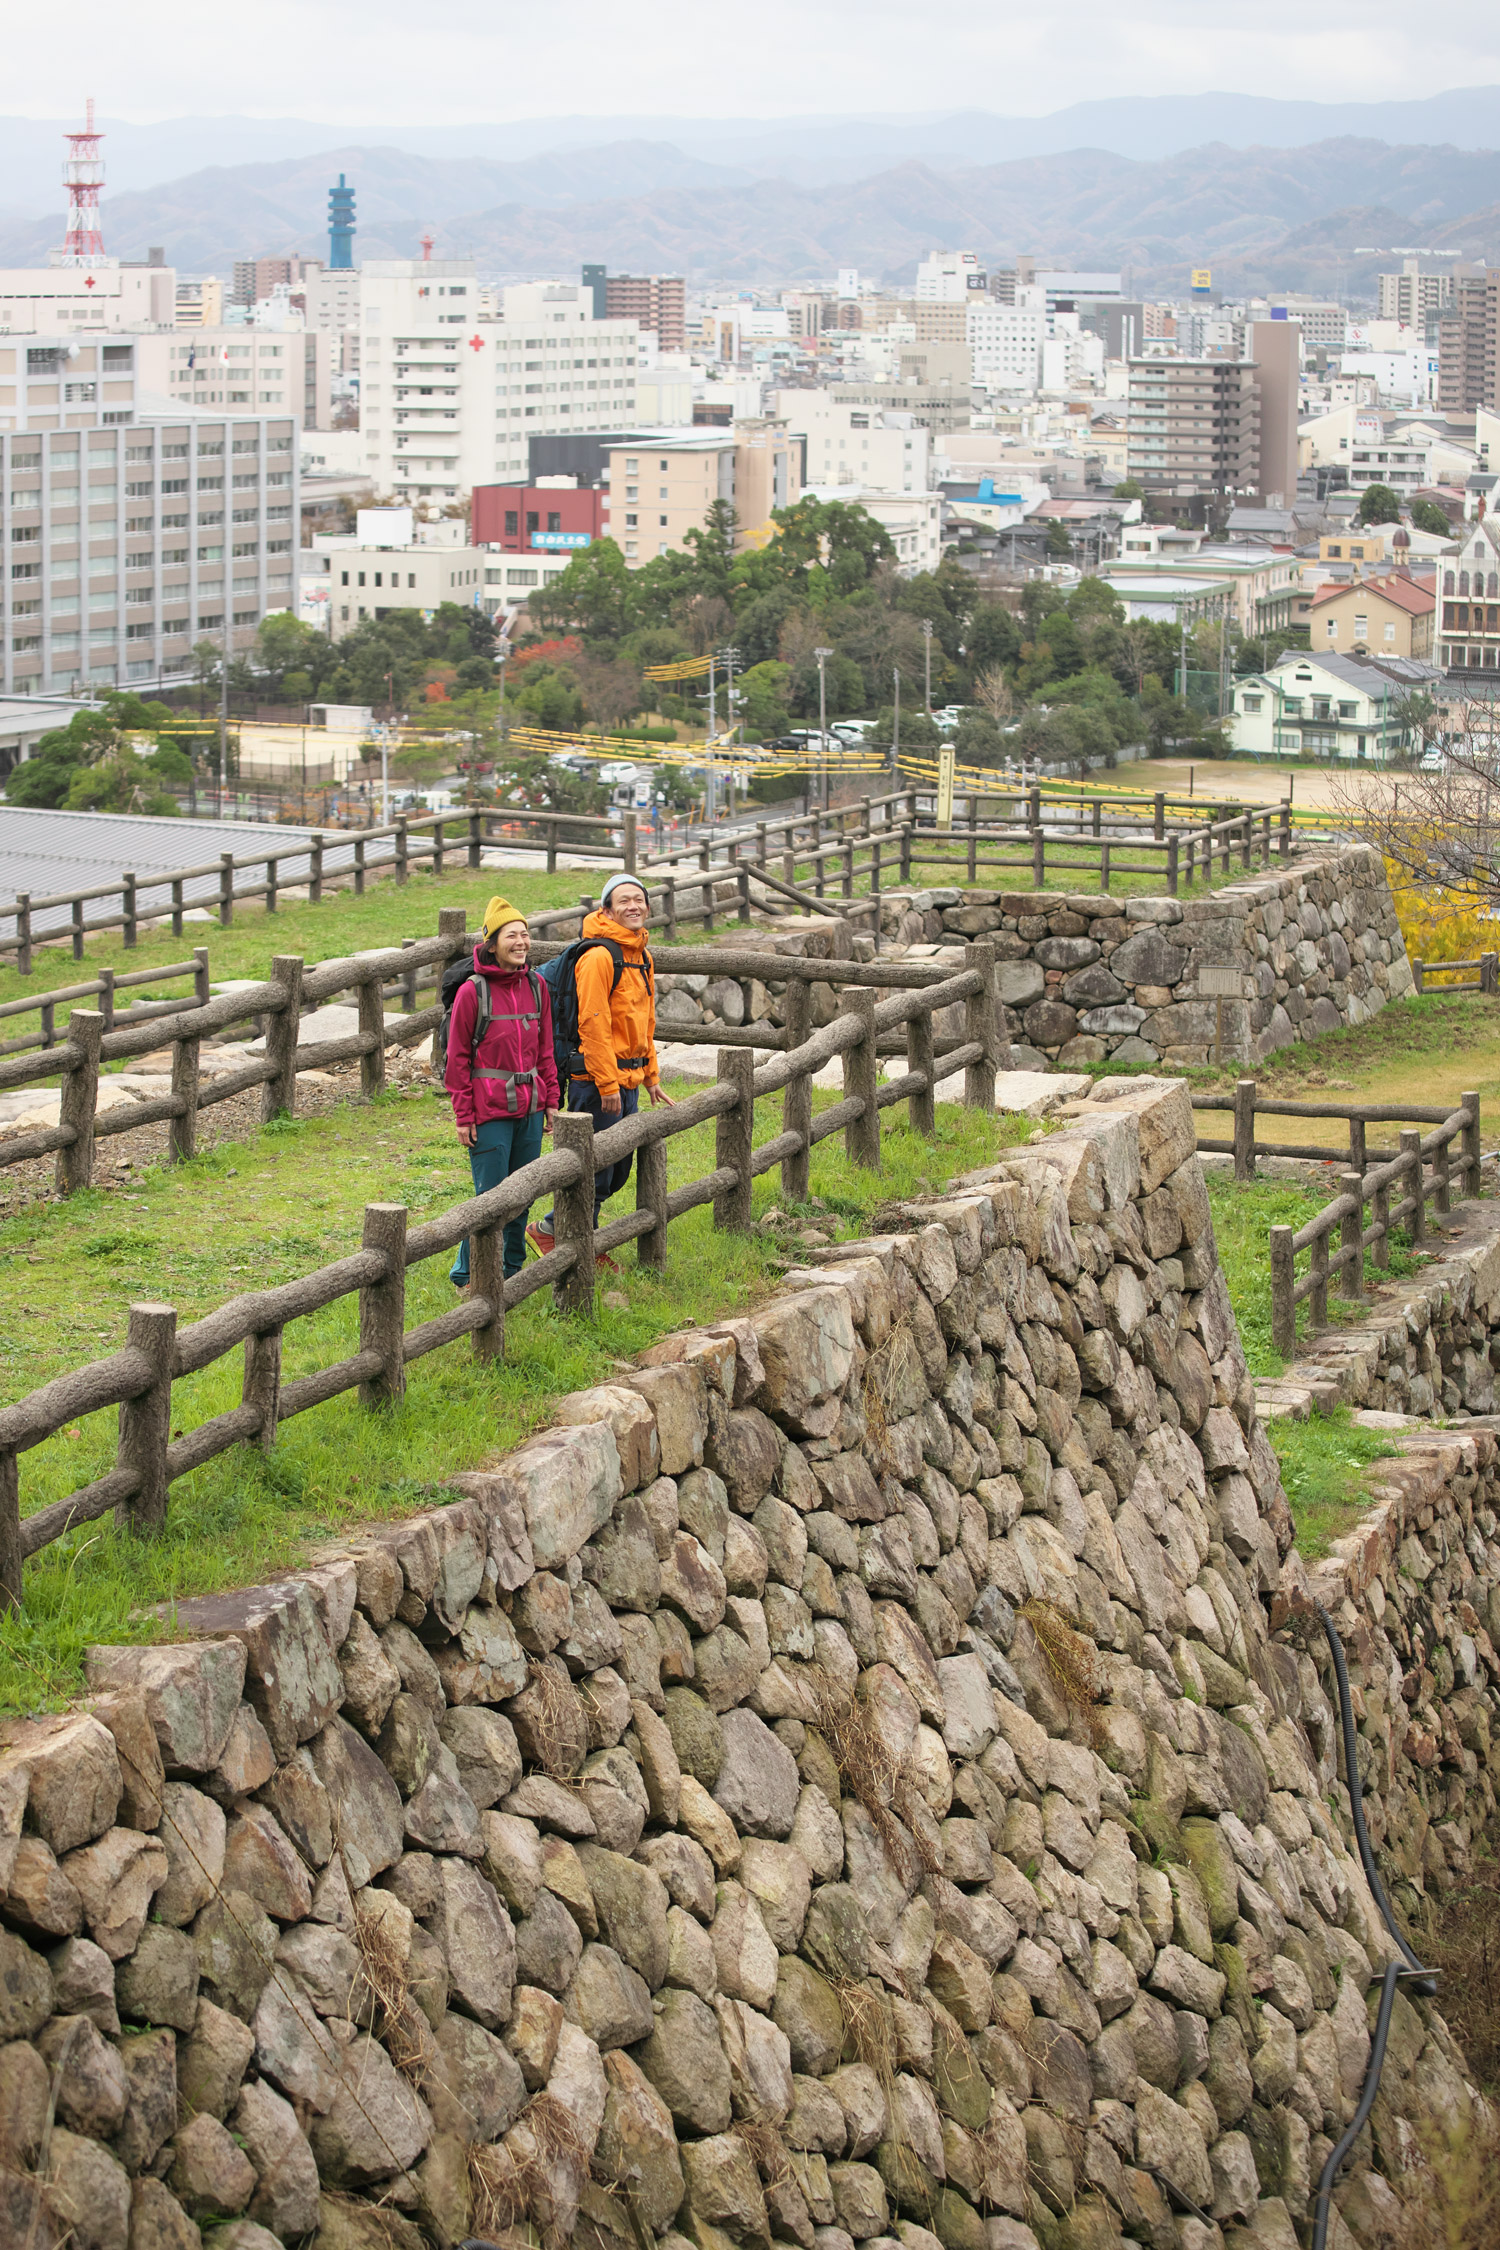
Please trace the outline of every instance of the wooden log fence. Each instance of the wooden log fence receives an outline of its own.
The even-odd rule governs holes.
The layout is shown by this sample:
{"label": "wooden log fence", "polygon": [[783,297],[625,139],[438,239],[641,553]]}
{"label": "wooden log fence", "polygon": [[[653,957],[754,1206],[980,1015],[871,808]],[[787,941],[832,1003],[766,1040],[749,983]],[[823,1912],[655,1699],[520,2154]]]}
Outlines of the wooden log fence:
{"label": "wooden log fence", "polygon": [[[717,1229],[741,1230],[749,1224],[752,1180],[779,1166],[784,1197],[805,1198],[810,1148],[841,1130],[850,1161],[878,1170],[881,1112],[904,1100],[913,1126],[931,1134],[935,1069],[918,1027],[943,1008],[963,1003],[968,1037],[947,1062],[965,1071],[965,1101],[992,1110],[1000,1048],[994,943],[981,938],[966,945],[964,969],[933,981],[921,966],[770,956],[805,1002],[815,980],[846,984],[837,1019],[757,1068],[743,1049],[724,1048],[715,1083],[670,1107],[649,1110],[596,1131],[589,1115],[559,1114],[553,1150],[491,1189],[414,1228],[400,1206],[368,1206],[361,1249],[284,1285],[239,1296],[183,1328],[170,1305],[133,1305],[123,1348],[45,1384],[0,1412],[0,1606],[21,1606],[23,1562],[70,1529],[115,1510],[117,1525],[145,1537],[163,1529],[173,1481],[239,1444],[272,1445],[280,1423],[354,1389],[371,1410],[400,1398],[412,1363],[467,1336],[483,1362],[503,1357],[505,1313],[548,1285],[560,1311],[591,1312],[596,1258],[634,1239],[642,1265],[664,1263],[671,1220],[708,1203]],[[23,1519],[18,1459],[79,1418],[111,1407],[121,1409],[115,1466],[95,1481]],[[347,1359],[288,1381],[281,1371],[286,1329],[350,1295],[358,1299],[359,1349]],[[450,1310],[409,1330],[405,1326],[405,1275],[412,1265],[451,1253],[466,1235],[470,1242],[471,1293]],[[242,1350],[241,1404],[173,1437],[172,1384]],[[555,1199],[555,1246],[508,1281],[501,1281],[499,1243],[504,1225],[547,1195]],[[666,1183],[666,1143],[712,1120],[717,1128],[712,1172],[669,1192]],[[637,1208],[596,1230],[592,1221],[594,1175],[628,1155],[637,1161]],[[908,1030],[912,1063],[902,1076],[881,1084],[875,1057],[881,1032]],[[842,1060],[843,1098],[813,1115],[810,1080],[837,1057]],[[783,1130],[758,1148],[753,1146],[754,1103],[780,1093]],[[303,997],[341,990],[346,963],[304,973]],[[289,983],[259,986],[254,1003],[267,1015],[288,1009]],[[259,1083],[270,1084],[277,1062],[255,1065]],[[427,946],[463,942],[448,932]],[[95,1035],[81,1027],[78,1049]]]}
{"label": "wooden log fence", "polygon": [[[1478,1092],[1463,1092],[1458,1109],[1393,1103],[1291,1102],[1260,1098],[1255,1080],[1240,1080],[1232,1095],[1193,1094],[1194,1111],[1233,1113],[1232,1139],[1198,1137],[1199,1152],[1231,1154],[1236,1181],[1253,1181],[1257,1156],[1278,1156],[1346,1163],[1338,1176],[1339,1194],[1299,1229],[1274,1225],[1269,1230],[1273,1345],[1284,1358],[1296,1352],[1296,1305],[1308,1302],[1313,1331],[1327,1327],[1329,1292],[1360,1301],[1365,1293],[1365,1252],[1378,1272],[1389,1268],[1391,1230],[1402,1225],[1414,1247],[1440,1228],[1454,1200],[1478,1197],[1481,1178],[1481,1106]],[[1348,1154],[1318,1143],[1257,1142],[1254,1123],[1261,1116],[1340,1121],[1348,1125]],[[1399,1148],[1371,1148],[1366,1133],[1370,1125],[1397,1124]],[[1306,1252],[1308,1271],[1298,1277],[1295,1259]],[[1329,1248],[1336,1231],[1339,1247]]]}
{"label": "wooden log fence", "polygon": [[1410,957],[1416,993],[1473,991],[1492,996],[1500,995],[1500,954],[1489,950],[1476,959],[1434,962]]}
{"label": "wooden log fence", "polygon": [[[921,809],[926,793],[914,788],[835,810],[761,822],[652,857],[640,852],[636,811],[609,818],[501,806],[399,818],[390,825],[353,832],[334,831],[153,875],[125,871],[111,884],[40,896],[25,892],[0,905],[0,957],[11,953],[21,974],[33,974],[37,947],[67,940],[77,961],[90,935],[119,929],[126,949],[135,948],[141,928],[167,923],[180,938],[188,910],[208,909],[228,928],[238,902],[256,900],[274,914],[286,889],[299,888],[317,903],[329,884],[347,882],[361,895],[370,877],[388,873],[402,885],[421,867],[441,876],[451,863],[479,871],[486,848],[517,840],[545,851],[547,873],[555,873],[560,850],[579,849],[663,886],[696,889],[711,928],[713,897],[708,885],[715,868],[735,881],[747,856],[763,872],[774,852],[812,866],[815,895],[821,899],[832,875],[846,900],[854,896],[858,857],[875,893],[899,850],[900,877],[909,882],[913,864],[957,868],[961,860],[915,849],[918,839],[959,847],[969,881],[982,871],[1029,871],[1034,888],[1045,884],[1049,860],[1054,874],[1090,873],[1107,889],[1114,874],[1160,873],[1170,893],[1210,871],[1216,856],[1227,872],[1235,848],[1248,870],[1258,835],[1261,865],[1269,866],[1272,846],[1283,861],[1291,850],[1290,805],[1263,811],[1225,805],[1219,818],[1180,826],[1168,818],[1166,796],[1158,792],[1150,819],[1133,811],[1111,812],[1105,799],[1081,797],[1070,820],[1065,799],[1028,790],[1020,825],[980,824],[977,794],[970,797],[968,827],[938,831]],[[1017,845],[1013,857],[978,857],[981,842]],[[684,884],[685,862],[696,859],[699,882]],[[1067,843],[1093,854],[1084,860],[1062,856]],[[1116,845],[1154,857],[1121,861]]]}

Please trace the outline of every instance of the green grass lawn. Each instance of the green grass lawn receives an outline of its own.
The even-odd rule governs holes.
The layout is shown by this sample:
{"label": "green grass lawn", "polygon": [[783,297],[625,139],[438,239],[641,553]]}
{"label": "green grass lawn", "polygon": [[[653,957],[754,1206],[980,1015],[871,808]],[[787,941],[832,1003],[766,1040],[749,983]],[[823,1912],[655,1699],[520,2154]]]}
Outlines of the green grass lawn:
{"label": "green grass lawn", "polygon": [[1277,1416],[1268,1425],[1268,1434],[1280,1464],[1283,1483],[1295,1525],[1297,1546],[1306,1561],[1313,1562],[1327,1554],[1333,1542],[1351,1529],[1371,1505],[1362,1480],[1371,1462],[1392,1456],[1398,1449],[1381,1433],[1356,1427],[1347,1407],[1326,1416],[1314,1415],[1304,1423]]}
{"label": "green grass lawn", "polygon": [[[627,1249],[618,1276],[603,1275],[596,1321],[559,1317],[542,1291],[509,1316],[505,1365],[482,1368],[461,1343],[413,1365],[404,1404],[372,1415],[346,1396],[284,1424],[270,1455],[243,1446],[173,1485],[167,1534],[149,1545],[117,1532],[109,1520],[81,1527],[26,1564],[24,1614],[0,1622],[0,1710],[35,1709],[77,1692],[82,1650],[94,1640],[150,1637],[155,1627],[136,1613],[149,1604],[262,1580],[294,1565],[312,1543],[356,1522],[407,1514],[441,1492],[446,1477],[500,1453],[547,1420],[557,1395],[595,1382],[670,1329],[732,1315],[769,1290],[787,1262],[774,1231],[716,1235],[706,1208],[673,1222],[664,1273],[638,1268]],[[9,1272],[9,1318],[0,1337],[0,1396],[9,1403],[55,1375],[119,1347],[132,1300],[170,1302],[184,1324],[240,1292],[288,1280],[357,1247],[366,1202],[405,1202],[415,1224],[471,1192],[447,1103],[430,1093],[390,1092],[370,1104],[267,1128],[246,1142],[221,1144],[182,1168],[150,1167],[128,1197],[92,1191],[0,1221],[0,1256]],[[910,1132],[901,1109],[884,1113],[882,1172],[851,1167],[836,1136],[813,1151],[808,1222],[835,1238],[863,1232],[880,1202],[924,1191],[1029,1136],[1030,1126],[942,1104],[934,1141]],[[113,1464],[117,1416],[110,1410],[86,1418],[22,1458],[22,1509],[27,1514],[100,1476]],[[357,1350],[357,1304],[352,1297],[287,1330],[286,1377],[328,1365]],[[174,1387],[173,1431],[186,1431],[238,1403],[242,1367],[238,1353]],[[453,1303],[446,1255],[408,1269],[407,1328]],[[672,1185],[700,1177],[714,1166],[712,1124],[667,1143]],[[757,1104],[756,1143],[780,1131],[780,1098]],[[781,1202],[776,1173],[755,1183],[756,1217]],[[606,1215],[632,1207],[628,1188]]]}

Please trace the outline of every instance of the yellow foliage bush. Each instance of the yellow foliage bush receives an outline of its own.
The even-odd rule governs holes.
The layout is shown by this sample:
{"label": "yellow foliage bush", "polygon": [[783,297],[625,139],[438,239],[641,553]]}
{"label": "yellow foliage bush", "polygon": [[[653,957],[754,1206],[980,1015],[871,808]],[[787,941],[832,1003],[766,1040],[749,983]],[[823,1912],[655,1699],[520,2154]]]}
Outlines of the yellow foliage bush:
{"label": "yellow foliage bush", "polygon": [[1473,896],[1436,886],[1416,884],[1409,870],[1390,858],[1385,862],[1398,920],[1409,956],[1430,963],[1478,958],[1485,951],[1500,950],[1500,923],[1488,917]]}

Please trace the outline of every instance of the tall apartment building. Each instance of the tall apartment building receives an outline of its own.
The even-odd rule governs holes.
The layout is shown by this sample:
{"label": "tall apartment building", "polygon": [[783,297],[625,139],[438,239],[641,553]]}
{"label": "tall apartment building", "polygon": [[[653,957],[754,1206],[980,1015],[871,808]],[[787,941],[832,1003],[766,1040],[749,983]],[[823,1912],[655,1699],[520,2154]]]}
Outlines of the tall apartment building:
{"label": "tall apartment building", "polygon": [[973,381],[988,390],[1035,389],[1039,379],[1042,348],[1050,332],[1045,300],[1039,288],[1022,286],[1015,291],[1015,302],[1008,304],[987,296],[971,301],[966,310],[967,339],[973,355]]}
{"label": "tall apartment building", "polygon": [[75,693],[81,689],[186,677],[194,640],[206,635],[235,652],[247,651],[263,614],[291,606],[298,502],[297,428],[292,415],[152,415],[139,412],[133,361],[140,339],[79,342],[71,336],[0,346],[0,392],[10,387],[14,403],[0,441],[0,681],[6,694]]}
{"label": "tall apartment building", "polygon": [[639,329],[635,322],[596,319],[592,288],[579,284],[530,283],[481,294],[472,260],[367,261],[362,268],[360,314],[361,414],[366,470],[380,492],[403,500],[457,500],[477,483],[523,480],[530,472],[528,441],[534,437],[630,429],[637,421],[636,380]]}
{"label": "tall apartment building", "polygon": [[1395,320],[1420,331],[1424,329],[1428,318],[1444,313],[1452,301],[1453,281],[1451,274],[1421,273],[1419,258],[1406,258],[1399,273],[1383,273],[1378,276],[1378,317],[1383,321]]}
{"label": "tall apartment building", "polygon": [[703,526],[712,503],[724,500],[735,509],[740,547],[769,520],[772,510],[792,505],[801,496],[800,448],[782,420],[745,421],[726,431],[631,439],[608,448],[608,504],[601,512],[603,532],[620,544],[628,566],[634,568],[683,545],[687,531]]}
{"label": "tall apartment building", "polygon": [[297,287],[311,270],[322,271],[322,262],[288,254],[233,261],[230,302],[249,307],[270,296],[275,286]]}
{"label": "tall apartment building", "polygon": [[63,334],[173,326],[175,315],[176,271],[159,263],[131,264],[108,262],[94,266],[0,269],[0,333],[30,333],[55,337]]}
{"label": "tall apartment building", "polygon": [[331,382],[335,340],[331,335],[294,329],[275,331],[244,325],[197,328],[185,333],[141,335],[136,341],[136,370],[141,389],[185,405],[209,408],[277,409],[295,413],[305,429],[327,429],[331,419]]}
{"label": "tall apartment building", "polygon": [[1492,267],[1481,272],[1456,276],[1450,302],[1438,324],[1438,405],[1446,413],[1500,407],[1500,269]]}
{"label": "tall apartment building", "polygon": [[1247,492],[1259,490],[1259,403],[1254,366],[1250,362],[1139,358],[1128,362],[1128,474],[1152,490]]}
{"label": "tall apartment building", "polygon": [[1292,506],[1296,495],[1299,466],[1299,404],[1301,341],[1296,323],[1272,320],[1249,323],[1247,335],[1247,351],[1253,364],[1258,416],[1258,493],[1266,506]]}
{"label": "tall apartment building", "polygon": [[605,276],[605,319],[634,321],[640,331],[656,334],[661,351],[675,352],[687,349],[685,280],[680,276],[638,276],[615,274]]}
{"label": "tall apartment building", "polygon": [[175,291],[175,322],[178,327],[218,326],[222,323],[224,299],[224,285],[217,276],[208,276],[196,281],[177,281]]}

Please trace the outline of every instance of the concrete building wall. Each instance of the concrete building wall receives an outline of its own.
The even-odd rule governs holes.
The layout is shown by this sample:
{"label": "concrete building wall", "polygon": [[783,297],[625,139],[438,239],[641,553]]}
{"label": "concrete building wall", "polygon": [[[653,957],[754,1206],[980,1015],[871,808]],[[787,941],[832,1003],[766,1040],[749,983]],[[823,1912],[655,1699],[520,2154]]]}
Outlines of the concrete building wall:
{"label": "concrete building wall", "polygon": [[330,334],[293,330],[272,331],[239,325],[140,335],[136,347],[140,387],[188,406],[293,411],[305,428],[325,429],[330,421],[334,339]]}
{"label": "concrete building wall", "polygon": [[0,269],[0,333],[68,334],[94,331],[173,326],[176,306],[176,273],[168,266],[106,265],[87,268]]}
{"label": "concrete building wall", "polygon": [[1259,495],[1266,506],[1290,506],[1296,495],[1298,464],[1298,409],[1301,353],[1299,326],[1291,321],[1267,321],[1250,323],[1247,348],[1255,367],[1254,381],[1258,404]]}
{"label": "concrete building wall", "polygon": [[322,542],[304,554],[304,564],[311,574],[326,574],[330,582],[329,613],[331,638],[340,641],[367,619],[377,620],[397,610],[414,610],[430,614],[447,602],[471,608],[483,606],[486,557],[481,549],[465,546],[382,548],[335,540]]}

